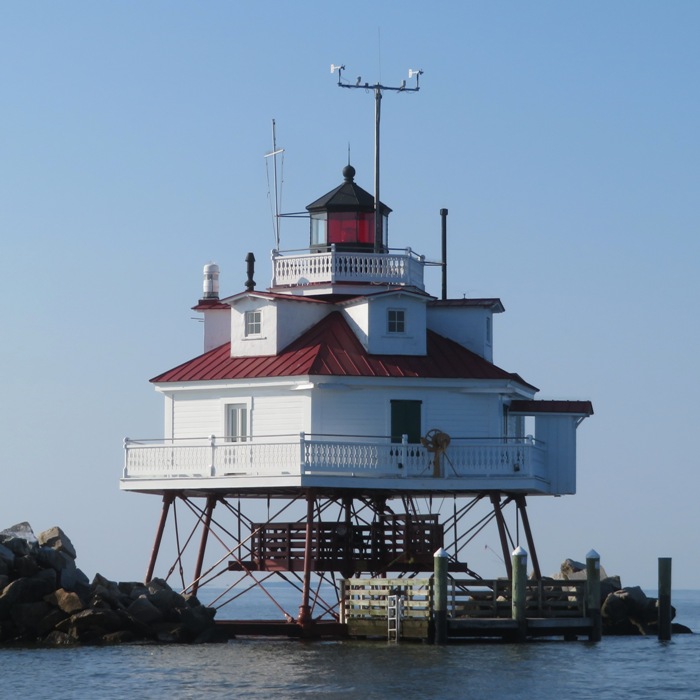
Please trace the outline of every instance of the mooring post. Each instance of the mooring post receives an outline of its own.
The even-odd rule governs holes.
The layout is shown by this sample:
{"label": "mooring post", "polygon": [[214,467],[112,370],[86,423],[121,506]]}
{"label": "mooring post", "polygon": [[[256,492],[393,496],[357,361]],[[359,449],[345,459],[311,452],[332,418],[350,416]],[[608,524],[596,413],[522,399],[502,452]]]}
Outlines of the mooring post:
{"label": "mooring post", "polygon": [[434,624],[435,628],[434,643],[441,645],[447,643],[447,574],[448,554],[446,550],[442,547],[434,553],[434,572],[433,593],[434,599],[433,604]]}
{"label": "mooring post", "polygon": [[526,602],[527,572],[527,552],[519,545],[513,552],[511,557],[512,569],[512,619],[516,621],[518,625],[517,637],[519,641],[524,641],[527,635]]}
{"label": "mooring post", "polygon": [[672,562],[671,558],[662,557],[658,559],[658,639],[664,641],[670,640],[672,635],[671,587],[671,578]]}
{"label": "mooring post", "polygon": [[601,596],[600,573],[600,555],[593,549],[586,554],[587,592],[586,604],[587,614],[591,621],[591,630],[589,634],[589,641],[600,641],[602,637]]}

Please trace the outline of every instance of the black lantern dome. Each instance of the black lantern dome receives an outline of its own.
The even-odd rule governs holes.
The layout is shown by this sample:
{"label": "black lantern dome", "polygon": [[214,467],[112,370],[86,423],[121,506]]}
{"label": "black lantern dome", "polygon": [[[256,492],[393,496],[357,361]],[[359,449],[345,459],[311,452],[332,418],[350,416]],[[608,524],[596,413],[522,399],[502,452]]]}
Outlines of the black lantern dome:
{"label": "black lantern dome", "polygon": [[343,168],[344,183],[307,206],[311,219],[310,248],[316,250],[326,250],[332,245],[339,251],[387,252],[388,215],[392,210],[381,202],[379,206],[381,218],[381,240],[375,242],[375,204],[373,196],[354,182],[355,168],[349,164]]}

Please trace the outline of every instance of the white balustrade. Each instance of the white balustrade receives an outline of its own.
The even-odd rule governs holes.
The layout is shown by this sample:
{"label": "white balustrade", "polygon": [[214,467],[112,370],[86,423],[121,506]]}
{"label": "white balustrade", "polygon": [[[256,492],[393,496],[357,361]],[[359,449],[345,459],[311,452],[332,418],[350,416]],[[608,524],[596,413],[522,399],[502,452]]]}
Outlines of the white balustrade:
{"label": "white balustrade", "polygon": [[[389,478],[421,478],[433,476],[434,454],[418,444],[391,443],[384,439],[365,441],[359,439],[312,439],[302,433],[298,439],[267,438],[240,442],[226,442],[213,437],[205,440],[160,443],[125,440],[125,457],[124,478],[163,478],[310,475],[316,474]],[[533,440],[454,440],[440,459],[441,478],[526,477],[546,478],[543,445]]]}
{"label": "white balustrade", "polygon": [[409,248],[401,253],[370,253],[333,251],[281,255],[277,251],[273,255],[273,286],[302,285],[316,283],[363,282],[410,285],[424,290],[424,258],[416,256]]}

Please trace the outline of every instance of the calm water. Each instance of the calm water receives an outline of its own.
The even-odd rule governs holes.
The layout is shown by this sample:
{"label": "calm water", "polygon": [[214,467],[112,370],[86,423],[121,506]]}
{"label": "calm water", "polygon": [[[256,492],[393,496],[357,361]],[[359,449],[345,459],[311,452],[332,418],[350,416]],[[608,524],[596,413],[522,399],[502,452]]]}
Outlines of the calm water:
{"label": "calm water", "polygon": [[[653,637],[605,638],[601,643],[544,641],[522,644],[469,644],[440,647],[418,644],[390,644],[382,642],[345,642],[233,641],[227,644],[189,647],[161,646],[133,646],[45,650],[0,650],[0,698],[33,698],[59,700],[70,698],[110,699],[139,698],[302,698],[488,698],[585,699],[700,698],[700,634],[678,635],[664,644]],[[700,591],[673,591],[678,622],[700,631]]]}

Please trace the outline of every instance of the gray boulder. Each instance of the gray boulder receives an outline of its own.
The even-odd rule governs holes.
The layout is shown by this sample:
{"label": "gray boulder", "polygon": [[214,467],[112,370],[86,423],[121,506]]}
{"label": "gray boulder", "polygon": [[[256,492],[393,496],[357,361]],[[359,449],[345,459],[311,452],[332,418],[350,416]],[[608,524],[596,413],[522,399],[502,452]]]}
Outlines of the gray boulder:
{"label": "gray boulder", "polygon": [[22,522],[0,531],[0,541],[2,541],[6,538],[18,538],[24,540],[28,543],[36,543],[37,539],[30,524],[27,522]]}
{"label": "gray boulder", "polygon": [[8,549],[17,556],[21,557],[29,555],[31,551],[29,544],[26,540],[16,537],[8,537],[3,538],[2,545]]}
{"label": "gray boulder", "polygon": [[127,609],[128,614],[142,624],[149,625],[163,620],[163,612],[145,597],[139,597],[131,603]]}
{"label": "gray boulder", "polygon": [[18,604],[36,602],[42,600],[44,596],[55,590],[56,584],[55,572],[51,570],[43,570],[34,576],[17,579],[8,584],[0,594],[0,620],[7,618],[11,611],[12,607]]}
{"label": "gray boulder", "polygon": [[4,544],[0,543],[0,564],[4,564],[11,567],[14,566],[14,563],[16,556],[14,552]]}
{"label": "gray boulder", "polygon": [[76,613],[85,609],[86,605],[78,595],[77,593],[60,588],[45,596],[44,600],[51,605],[69,615]]}
{"label": "gray boulder", "polygon": [[123,629],[125,620],[116,611],[87,609],[74,614],[57,625],[57,630],[68,634],[76,640],[82,643],[91,644],[99,643],[100,639],[105,635]]}
{"label": "gray boulder", "polygon": [[74,646],[78,644],[78,640],[75,638],[64,632],[54,629],[43,640],[44,645],[53,647]]}
{"label": "gray boulder", "polygon": [[116,583],[97,573],[91,582],[76,565],[76,552],[70,540],[59,527],[52,528],[35,537],[28,523],[21,523],[0,533],[0,643],[37,643],[53,646],[81,644],[113,644],[136,641],[153,641],[185,643],[223,640],[215,635],[214,610],[200,605],[195,596],[183,596],[175,591],[161,578],[147,583]]}
{"label": "gray boulder", "polygon": [[30,555],[25,555],[23,556],[18,556],[15,560],[15,574],[19,577],[30,577],[39,573],[42,569],[37,562],[35,557]]}
{"label": "gray boulder", "polygon": [[53,625],[46,625],[45,619],[52,610],[51,606],[47,602],[40,601],[13,605],[10,616],[16,627],[19,635],[24,639],[31,640],[44,636],[52,629]]}
{"label": "gray boulder", "polygon": [[72,543],[68,537],[59,526],[55,526],[39,534],[38,541],[39,545],[45,545],[67,554],[74,560],[77,556],[75,549]]}
{"label": "gray boulder", "polygon": [[70,561],[74,563],[73,559],[49,546],[39,546],[36,555],[36,562],[43,568],[52,568],[59,573],[68,565],[66,560],[70,559]]}
{"label": "gray boulder", "polygon": [[168,611],[187,608],[188,606],[187,602],[183,596],[171,590],[162,589],[148,596],[148,600],[162,612],[167,613]]}

